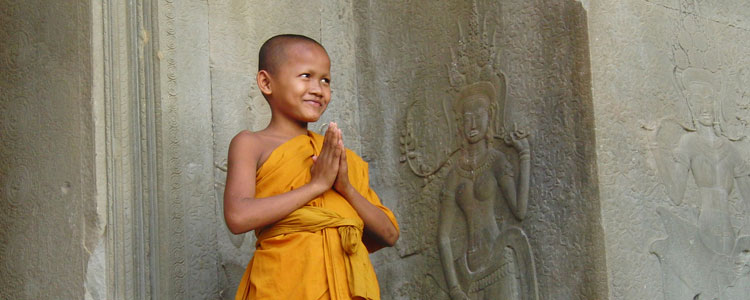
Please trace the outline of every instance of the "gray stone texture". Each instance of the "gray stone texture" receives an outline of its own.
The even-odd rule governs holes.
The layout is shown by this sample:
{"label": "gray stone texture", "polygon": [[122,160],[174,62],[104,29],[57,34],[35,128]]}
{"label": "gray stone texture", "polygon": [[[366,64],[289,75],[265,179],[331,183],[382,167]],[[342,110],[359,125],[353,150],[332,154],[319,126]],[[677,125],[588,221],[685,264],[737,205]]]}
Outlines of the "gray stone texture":
{"label": "gray stone texture", "polygon": [[0,1],[0,117],[0,246],[0,299],[38,299],[49,298],[80,299],[84,297],[84,284],[88,260],[95,247],[101,242],[106,215],[101,215],[96,198],[94,127],[92,97],[92,29],[91,4],[86,1]]}
{"label": "gray stone texture", "polygon": [[[750,292],[747,282],[747,261],[730,254],[693,254],[694,244],[703,245],[707,235],[694,232],[700,227],[699,220],[711,212],[702,206],[708,201],[717,201],[717,217],[709,223],[713,226],[720,226],[729,219],[732,226],[719,233],[738,237],[748,234],[748,198],[742,196],[736,184],[733,190],[719,187],[716,192],[726,196],[702,196],[694,175],[687,176],[684,197],[678,206],[670,199],[669,187],[658,166],[673,160],[659,158],[660,152],[673,153],[681,136],[698,134],[669,124],[680,123],[692,128],[693,120],[688,106],[691,102],[682,88],[679,73],[688,68],[700,68],[710,71],[719,89],[710,97],[725,115],[720,119],[727,135],[715,138],[740,152],[733,164],[746,163],[750,155],[747,140],[729,141],[747,135],[747,110],[748,23],[750,16],[747,1],[592,1],[589,8],[589,32],[591,52],[591,66],[602,221],[605,234],[610,297],[616,299],[691,299],[699,293],[701,299],[745,299]],[[658,252],[666,259],[672,258],[681,264],[696,266],[709,262],[716,267],[668,274],[674,263],[659,261]],[[717,180],[732,171],[724,166],[711,170],[690,169],[690,174],[705,174]],[[713,150],[700,150],[698,145],[688,147],[722,160],[729,159],[718,146]],[[686,285],[678,288],[667,286],[675,276],[681,276]],[[654,242],[667,238],[673,243],[662,250],[657,250]],[[720,261],[732,260],[728,266]],[[699,273],[699,280],[690,278]]]}
{"label": "gray stone texture", "polygon": [[[224,226],[222,204],[228,142],[240,129],[261,130],[270,119],[270,109],[255,85],[258,47],[268,38],[279,33],[301,33],[321,41],[332,58],[333,96],[328,112],[309,129],[322,132],[326,123],[335,120],[344,131],[345,143],[369,162],[372,186],[400,220],[401,238],[395,246],[370,255],[381,283],[382,299],[451,299],[440,245],[458,258],[468,255],[473,240],[502,246],[483,267],[504,272],[498,281],[471,279],[473,286],[488,286],[470,298],[534,299],[745,299],[750,292],[750,196],[746,191],[750,110],[750,37],[750,4],[740,0],[524,1],[362,1],[206,1],[190,0],[24,1],[0,0],[0,299],[231,299],[254,248],[254,234],[232,235]],[[508,161],[501,169],[511,184],[486,185],[484,178],[468,177],[478,191],[489,188],[495,220],[479,224],[481,228],[499,227],[502,234],[482,239],[470,238],[463,209],[450,225],[441,213],[451,172],[460,172],[467,145],[461,129],[465,90],[476,82],[490,82],[496,93],[488,127],[489,162]],[[521,192],[528,174],[528,196],[510,197],[504,194],[511,185]],[[438,227],[449,224],[449,239],[439,238]],[[528,205],[520,216],[512,200]],[[513,137],[527,141],[528,148],[513,145]],[[468,172],[487,170],[469,164]],[[533,264],[532,272],[518,271]]]}
{"label": "gray stone texture", "polygon": [[[589,89],[588,56],[585,13],[577,2],[569,1],[543,2],[509,1],[499,3],[478,1],[479,14],[488,19],[488,27],[496,32],[496,69],[506,74],[507,90],[503,115],[498,120],[507,131],[517,128],[528,131],[532,160],[528,215],[520,225],[528,235],[535,260],[540,299],[598,299],[606,296],[602,234],[599,226],[594,154],[592,106]],[[448,293],[438,255],[437,234],[441,191],[448,168],[444,168],[431,178],[418,178],[400,159],[399,141],[405,126],[426,127],[428,137],[420,154],[439,160],[440,153],[451,149],[451,143],[440,136],[456,136],[456,132],[446,127],[441,105],[445,101],[452,101],[449,67],[453,63],[451,51],[459,46],[460,28],[468,35],[472,2],[443,1],[407,4],[378,1],[355,10],[363,19],[366,34],[361,34],[358,72],[363,130],[363,155],[369,159],[374,175],[372,181],[387,203],[396,210],[402,227],[401,239],[395,247],[373,257],[381,278],[387,278],[381,285],[387,299],[411,299],[415,298],[448,299]],[[427,110],[416,124],[407,124],[406,117],[409,105],[421,105]],[[509,216],[504,203],[498,201],[495,209]],[[454,230],[456,241],[466,239],[460,230]]]}

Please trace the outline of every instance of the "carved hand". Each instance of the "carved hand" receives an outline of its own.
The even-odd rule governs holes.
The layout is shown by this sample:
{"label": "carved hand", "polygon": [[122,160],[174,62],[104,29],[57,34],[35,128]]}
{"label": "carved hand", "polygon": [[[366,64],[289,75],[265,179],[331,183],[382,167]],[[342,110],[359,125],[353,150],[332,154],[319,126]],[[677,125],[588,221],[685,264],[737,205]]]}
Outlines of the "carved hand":
{"label": "carved hand", "polygon": [[530,148],[528,141],[528,134],[521,130],[516,130],[510,133],[511,145],[518,151],[522,153],[524,152],[528,152]]}
{"label": "carved hand", "polygon": [[509,145],[516,149],[520,154],[525,154],[529,153],[530,146],[529,148],[528,138],[529,134],[523,130],[517,128],[517,124],[513,123],[513,129],[509,135],[504,138],[504,142]]}
{"label": "carved hand", "polygon": [[461,290],[459,286],[455,286],[450,289],[449,294],[451,299],[454,300],[471,300],[465,292]]}

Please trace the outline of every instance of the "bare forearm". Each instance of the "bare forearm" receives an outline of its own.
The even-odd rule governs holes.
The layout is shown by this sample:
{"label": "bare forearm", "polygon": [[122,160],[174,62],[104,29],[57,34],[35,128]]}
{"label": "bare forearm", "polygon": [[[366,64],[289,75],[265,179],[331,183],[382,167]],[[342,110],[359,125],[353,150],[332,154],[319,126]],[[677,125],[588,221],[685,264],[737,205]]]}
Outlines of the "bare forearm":
{"label": "bare forearm", "polygon": [[439,244],[439,252],[441,256],[441,262],[443,266],[444,274],[449,288],[453,288],[454,286],[458,286],[458,281],[454,266],[452,249],[450,243],[450,226],[452,223],[452,217],[453,211],[448,209],[443,208],[441,212],[440,224],[438,232]]}
{"label": "bare forearm", "polygon": [[386,214],[381,210],[366,199],[355,189],[352,187],[345,190],[342,194],[349,202],[359,215],[363,222],[366,230],[373,234],[386,245],[393,246],[399,237],[399,233]]}
{"label": "bare forearm", "polygon": [[681,205],[684,195],[686,187],[688,171],[688,168],[680,164],[675,163],[670,177],[672,181],[666,184],[668,191],[669,196],[675,205]]}
{"label": "bare forearm", "polygon": [[530,160],[528,154],[524,154],[526,155],[521,155],[520,170],[521,169],[519,182],[518,185],[518,192],[516,201],[516,205],[517,215],[520,219],[524,219],[527,211],[528,197],[529,192],[530,172]]}
{"label": "bare forearm", "polygon": [[294,190],[281,194],[263,198],[248,198],[232,200],[225,200],[225,209],[225,218],[228,227],[232,233],[237,234],[243,233],[270,225],[280,220],[318,196],[326,190],[324,186],[309,183]]}

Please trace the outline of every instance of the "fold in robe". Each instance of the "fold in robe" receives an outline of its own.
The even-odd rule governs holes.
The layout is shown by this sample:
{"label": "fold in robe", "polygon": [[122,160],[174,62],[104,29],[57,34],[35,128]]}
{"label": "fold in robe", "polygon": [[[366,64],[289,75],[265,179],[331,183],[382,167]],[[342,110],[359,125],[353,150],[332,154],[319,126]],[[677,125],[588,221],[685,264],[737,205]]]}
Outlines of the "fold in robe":
{"label": "fold in robe", "polygon": [[[379,287],[368,254],[382,247],[376,242],[362,236],[363,221],[345,198],[333,190],[328,190],[288,216],[267,228],[255,231],[258,238],[254,255],[247,267],[236,294],[236,299],[350,299],[358,296],[367,299],[379,299]],[[319,155],[323,142],[323,136],[309,131],[308,134],[295,137],[276,148],[256,173],[256,198],[262,198],[288,192],[309,182],[313,155]],[[369,188],[368,164],[353,152],[347,149],[347,163],[350,182],[359,193],[385,213],[398,230],[398,226],[392,212],[382,204],[374,191]]]}

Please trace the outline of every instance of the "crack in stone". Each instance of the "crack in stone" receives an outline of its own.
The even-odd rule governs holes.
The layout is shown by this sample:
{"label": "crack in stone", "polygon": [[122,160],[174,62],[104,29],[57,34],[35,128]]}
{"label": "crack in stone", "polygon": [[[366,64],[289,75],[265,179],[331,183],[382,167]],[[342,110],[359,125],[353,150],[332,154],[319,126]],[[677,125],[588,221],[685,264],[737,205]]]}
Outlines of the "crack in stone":
{"label": "crack in stone", "polygon": [[644,2],[662,7],[671,10],[686,14],[693,16],[722,25],[732,28],[748,32],[750,32],[750,29],[742,27],[738,25],[727,23],[696,14],[697,13],[682,10],[677,8],[672,7],[662,4],[653,2],[649,0],[644,0]]}

